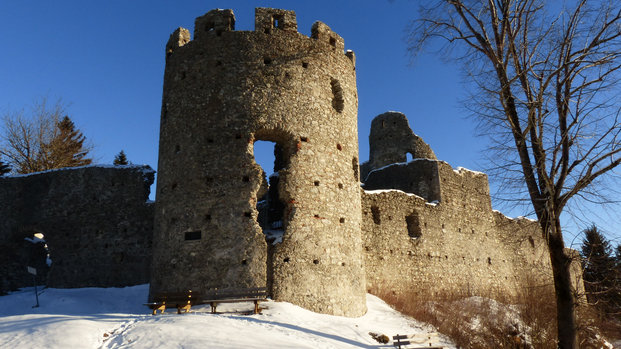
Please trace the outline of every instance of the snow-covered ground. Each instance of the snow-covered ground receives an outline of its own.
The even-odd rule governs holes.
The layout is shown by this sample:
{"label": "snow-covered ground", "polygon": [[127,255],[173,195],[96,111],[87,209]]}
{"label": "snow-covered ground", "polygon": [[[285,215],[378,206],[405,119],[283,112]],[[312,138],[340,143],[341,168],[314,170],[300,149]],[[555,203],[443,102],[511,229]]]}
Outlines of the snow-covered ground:
{"label": "snow-covered ground", "polygon": [[[263,304],[263,314],[243,315],[239,311],[252,311],[252,303],[222,304],[217,308],[222,314],[213,315],[209,313],[209,306],[194,307],[191,313],[178,315],[175,310],[169,310],[163,315],[152,316],[149,309],[141,304],[147,299],[148,284],[133,287],[119,288],[46,289],[40,295],[40,308],[31,308],[35,303],[33,289],[27,289],[0,297],[0,348],[228,348],[392,348],[392,341],[382,345],[370,337],[369,332],[388,335],[421,333],[432,332],[431,328],[404,316],[392,309],[377,297],[367,295],[368,313],[360,318],[348,318],[314,313],[289,303],[268,301]],[[447,341],[437,343],[450,348],[455,348]]]}

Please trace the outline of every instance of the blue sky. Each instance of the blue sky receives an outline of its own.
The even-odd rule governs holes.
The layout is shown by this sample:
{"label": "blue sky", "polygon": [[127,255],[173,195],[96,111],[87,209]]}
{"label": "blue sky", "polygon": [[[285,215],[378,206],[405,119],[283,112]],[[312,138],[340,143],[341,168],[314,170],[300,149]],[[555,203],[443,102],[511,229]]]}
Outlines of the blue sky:
{"label": "blue sky", "polygon": [[[474,123],[460,106],[463,88],[459,67],[443,61],[436,55],[424,55],[412,66],[406,50],[405,38],[407,25],[416,15],[417,1],[400,0],[338,1],[247,1],[156,1],[134,0],[82,1],[24,1],[0,1],[0,114],[26,108],[39,97],[60,98],[70,104],[67,112],[95,147],[93,154],[97,163],[110,163],[122,148],[133,163],[148,164],[156,170],[160,111],[164,65],[164,48],[170,33],[180,26],[192,30],[195,18],[214,8],[233,8],[236,18],[236,30],[254,30],[254,7],[274,7],[297,11],[298,31],[309,36],[312,23],[317,20],[324,22],[345,39],[345,48],[355,51],[357,62],[357,81],[359,97],[359,120],[360,160],[368,160],[368,135],[372,117],[389,110],[401,111],[407,115],[412,129],[432,147],[439,159],[447,161],[454,167],[460,166],[479,171],[484,170],[483,153],[487,139],[475,137]],[[595,222],[606,232],[617,230],[620,215],[617,208],[612,215],[604,215],[598,207],[587,219]],[[571,244],[572,234],[585,227],[567,218],[567,243]],[[509,210],[492,203],[509,216],[526,215],[527,211]]]}

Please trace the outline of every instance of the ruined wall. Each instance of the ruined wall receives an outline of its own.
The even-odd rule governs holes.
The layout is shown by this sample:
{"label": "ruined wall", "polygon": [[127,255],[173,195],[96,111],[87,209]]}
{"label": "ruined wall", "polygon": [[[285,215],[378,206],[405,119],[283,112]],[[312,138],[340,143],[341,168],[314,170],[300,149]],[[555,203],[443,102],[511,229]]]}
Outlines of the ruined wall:
{"label": "ruined wall", "polygon": [[[42,253],[45,258],[45,251],[41,252],[42,244],[33,245],[38,251],[32,252],[33,244],[24,240],[36,233],[43,233],[52,262],[47,278],[47,284],[52,287],[105,287],[133,285],[148,282],[153,220],[153,206],[147,202],[150,186],[153,181],[154,172],[149,166],[98,167],[93,166],[58,170],[14,177],[0,177],[0,248],[3,252],[0,256],[0,291],[32,285],[32,276],[26,273],[26,265],[36,266],[40,274],[45,268],[45,261],[40,259]],[[38,260],[31,259],[36,255]]]}
{"label": "ruined wall", "polygon": [[406,162],[408,152],[414,159],[436,159],[434,152],[422,139],[411,131],[407,118],[404,114],[399,112],[389,111],[375,117],[372,121],[369,139],[370,151],[369,160],[361,165],[361,177],[364,182],[370,170],[378,169],[389,164]]}
{"label": "ruined wall", "polygon": [[[512,219],[492,210],[486,174],[459,168],[455,170],[445,162],[436,160],[429,146],[411,131],[403,114],[391,112],[376,117],[372,122],[370,140],[370,161],[365,165],[368,173],[362,190],[363,232],[368,290],[388,288],[396,293],[414,290],[418,294],[473,294],[511,299],[517,297],[526,286],[552,286],[550,260],[538,223],[525,219]],[[405,153],[411,147],[403,140],[416,139],[418,152],[413,155],[415,159],[405,164]]]}
{"label": "ruined wall", "polygon": [[442,194],[440,202],[431,204],[419,196],[395,190],[362,191],[364,245],[366,257],[367,286],[369,290],[387,287],[397,293],[414,290],[418,294],[472,294],[496,297],[516,298],[523,287],[552,285],[549,257],[537,223],[526,219],[513,220],[491,210],[488,200],[481,200],[477,193],[486,191],[477,183],[486,179],[485,175],[462,170],[454,172],[447,163],[439,162]]}
{"label": "ruined wall", "polygon": [[[361,315],[366,311],[364,270],[362,254],[357,127],[357,100],[354,52],[344,52],[344,40],[319,21],[313,25],[310,38],[298,33],[294,11],[256,8],[255,31],[234,31],[235,20],[231,10],[214,10],[196,19],[193,41],[185,28],[175,31],[167,44],[161,124],[151,293],[189,289],[201,291],[211,288],[231,288],[266,285],[268,277],[272,277],[271,292],[274,299],[292,302],[317,312],[353,316]],[[268,256],[265,237],[257,221],[257,194],[263,178],[260,166],[254,161],[253,146],[256,140],[274,141],[282,148],[285,167],[279,171],[278,192],[285,205],[283,220],[284,240],[272,247]]]}

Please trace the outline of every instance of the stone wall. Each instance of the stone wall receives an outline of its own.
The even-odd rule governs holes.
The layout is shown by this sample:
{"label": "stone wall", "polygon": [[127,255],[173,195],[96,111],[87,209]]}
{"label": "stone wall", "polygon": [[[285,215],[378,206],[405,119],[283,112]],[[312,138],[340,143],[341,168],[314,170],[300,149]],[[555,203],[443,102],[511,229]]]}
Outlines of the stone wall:
{"label": "stone wall", "polygon": [[[419,196],[397,190],[362,191],[364,249],[366,258],[367,288],[373,290],[388,288],[395,293],[414,290],[417,294],[472,294],[514,299],[525,286],[552,286],[551,269],[546,247],[537,223],[526,219],[510,219],[497,212],[493,212],[485,200],[478,200],[475,194],[483,189],[477,186],[468,186],[486,176],[464,170],[454,172],[448,164],[439,161],[442,198],[439,202],[431,203]],[[452,191],[459,188],[457,195]]]}
{"label": "stone wall", "polygon": [[[367,173],[362,193],[363,233],[368,290],[388,289],[396,293],[411,291],[432,297],[437,294],[481,295],[504,299],[515,299],[525,287],[552,287],[550,259],[538,222],[525,219],[510,219],[492,209],[487,178],[485,174],[460,168],[455,170],[445,162],[436,160],[430,147],[411,131],[403,114],[392,112],[380,115],[373,120],[370,137],[370,161],[364,165]],[[413,151],[414,160],[405,163],[405,153]]]}
{"label": "stone wall", "polygon": [[[232,10],[214,10],[196,19],[193,41],[185,28],[176,29],[167,43],[160,139],[151,294],[188,289],[203,291],[212,288],[235,288],[268,285],[274,299],[292,302],[317,312],[353,316],[361,315],[366,311],[364,267],[362,253],[357,126],[357,97],[355,77],[355,58],[352,51],[344,52],[344,40],[323,23],[317,22],[311,27],[311,38],[298,33],[295,13],[291,11],[256,8],[254,31],[234,31],[235,19]],[[284,229],[283,241],[268,248],[265,236],[258,222],[257,202],[264,173],[254,159],[254,144],[256,140],[274,141],[282,152],[283,168],[278,171],[278,195],[284,207],[281,225]]]}
{"label": "stone wall", "polygon": [[[58,170],[13,177],[0,177],[0,248],[3,252],[0,256],[0,292],[32,285],[32,276],[26,273],[26,265],[37,267],[40,281],[52,287],[104,287],[133,285],[148,282],[153,220],[153,205],[148,203],[149,188],[154,179],[154,171],[147,166],[99,167],[94,166]],[[44,251],[44,243],[34,244],[25,240],[38,233],[43,235],[49,251]],[[48,273],[44,257],[49,252],[52,263]]]}
{"label": "stone wall", "polygon": [[407,119],[403,113],[391,111],[378,115],[373,119],[369,136],[369,141],[370,149],[369,160],[361,165],[361,179],[365,182],[367,175],[371,169],[377,169],[395,163],[406,162],[408,153],[414,159],[436,159],[434,152],[420,137],[412,132]]}

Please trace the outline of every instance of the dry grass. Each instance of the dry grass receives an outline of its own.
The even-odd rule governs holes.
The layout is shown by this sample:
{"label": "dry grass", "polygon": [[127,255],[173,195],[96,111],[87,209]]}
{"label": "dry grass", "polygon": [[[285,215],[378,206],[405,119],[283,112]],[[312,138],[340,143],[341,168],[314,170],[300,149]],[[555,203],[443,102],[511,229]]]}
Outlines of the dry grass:
{"label": "dry grass", "polygon": [[[525,288],[511,306],[501,297],[492,297],[488,295],[481,297],[464,294],[423,295],[412,292],[408,294],[397,294],[384,290],[370,290],[401,312],[421,321],[431,324],[441,333],[450,337],[458,347],[475,349],[500,348],[556,348],[556,308],[553,293],[549,287],[532,287]],[[599,335],[600,331],[598,326],[601,324],[588,307],[582,306],[579,311],[580,348],[600,348],[604,347]]]}

